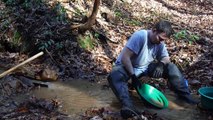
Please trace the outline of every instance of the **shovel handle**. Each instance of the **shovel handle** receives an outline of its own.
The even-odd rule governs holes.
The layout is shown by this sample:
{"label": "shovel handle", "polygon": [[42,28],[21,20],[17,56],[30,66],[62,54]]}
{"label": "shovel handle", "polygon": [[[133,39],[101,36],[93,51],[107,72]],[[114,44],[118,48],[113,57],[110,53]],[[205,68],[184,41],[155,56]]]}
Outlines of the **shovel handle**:
{"label": "shovel handle", "polygon": [[40,52],[35,55],[31,57],[26,60],[15,66],[0,74],[0,78],[1,78],[13,71],[19,67],[35,59],[44,54],[44,52]]}

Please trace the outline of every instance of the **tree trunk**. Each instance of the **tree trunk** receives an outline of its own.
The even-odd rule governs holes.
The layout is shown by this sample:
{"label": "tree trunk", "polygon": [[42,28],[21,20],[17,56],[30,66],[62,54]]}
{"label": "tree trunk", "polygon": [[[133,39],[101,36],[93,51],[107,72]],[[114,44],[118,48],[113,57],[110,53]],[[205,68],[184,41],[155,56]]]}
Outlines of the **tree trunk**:
{"label": "tree trunk", "polygon": [[95,0],[94,2],[93,9],[92,13],[86,22],[83,24],[72,26],[71,25],[71,29],[78,29],[79,32],[84,32],[92,27],[93,24],[95,24],[96,16],[97,15],[100,4],[100,0]]}

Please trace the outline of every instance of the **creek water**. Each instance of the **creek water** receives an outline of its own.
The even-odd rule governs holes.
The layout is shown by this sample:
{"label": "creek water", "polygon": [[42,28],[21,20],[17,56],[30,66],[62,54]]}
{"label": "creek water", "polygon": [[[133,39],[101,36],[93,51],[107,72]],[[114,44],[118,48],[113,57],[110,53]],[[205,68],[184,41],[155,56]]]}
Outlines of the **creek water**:
{"label": "creek water", "polygon": [[[68,82],[54,82],[48,83],[48,88],[44,87],[40,87],[39,89],[35,89],[33,92],[34,95],[39,98],[46,98],[50,99],[53,98],[57,98],[62,105],[62,110],[68,114],[72,115],[73,114],[83,113],[86,109],[93,108],[110,107],[112,103],[115,109],[119,108],[119,104],[116,99],[112,93],[109,89],[105,89],[100,85],[96,83],[92,83],[84,80],[72,80]],[[112,101],[116,101],[113,104]]]}
{"label": "creek water", "polygon": [[[57,98],[62,104],[61,110],[66,113],[70,115],[75,115],[83,113],[86,110],[93,107],[99,107],[97,108],[105,107],[109,107],[119,112],[120,107],[121,107],[118,101],[112,92],[111,89],[105,88],[104,89],[102,84],[93,83],[83,80],[71,80],[68,82],[54,82],[48,83],[49,87],[48,88],[44,87],[42,87],[33,91],[33,93],[36,97],[41,98],[46,98],[50,99],[53,98]],[[147,110],[153,113],[157,113],[157,115],[166,120],[212,120],[213,116],[201,111],[196,105],[193,106],[182,102],[182,101],[176,99],[175,94],[168,90],[165,94],[169,101],[169,107],[166,109],[159,109],[147,106],[146,105],[145,103],[141,101],[137,94],[133,92],[131,95],[136,106],[142,110]]]}

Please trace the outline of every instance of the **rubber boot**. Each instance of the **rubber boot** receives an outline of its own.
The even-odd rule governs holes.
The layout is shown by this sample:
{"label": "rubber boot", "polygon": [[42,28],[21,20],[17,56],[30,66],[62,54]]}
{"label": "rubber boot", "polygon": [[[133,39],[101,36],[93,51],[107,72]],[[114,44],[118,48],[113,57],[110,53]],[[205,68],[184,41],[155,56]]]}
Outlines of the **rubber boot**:
{"label": "rubber boot", "polygon": [[134,107],[131,107],[123,106],[120,112],[121,115],[123,119],[126,119],[131,118],[135,116],[139,116],[143,113]]}

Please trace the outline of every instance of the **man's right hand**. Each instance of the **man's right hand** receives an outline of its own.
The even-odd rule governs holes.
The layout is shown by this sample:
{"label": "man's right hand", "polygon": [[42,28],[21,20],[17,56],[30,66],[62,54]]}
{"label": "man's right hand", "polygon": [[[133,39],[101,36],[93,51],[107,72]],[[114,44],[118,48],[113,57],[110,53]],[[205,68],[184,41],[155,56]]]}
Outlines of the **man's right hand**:
{"label": "man's right hand", "polygon": [[139,90],[141,88],[142,84],[135,74],[133,74],[132,76],[131,74],[132,84],[135,89],[138,87],[139,87]]}

